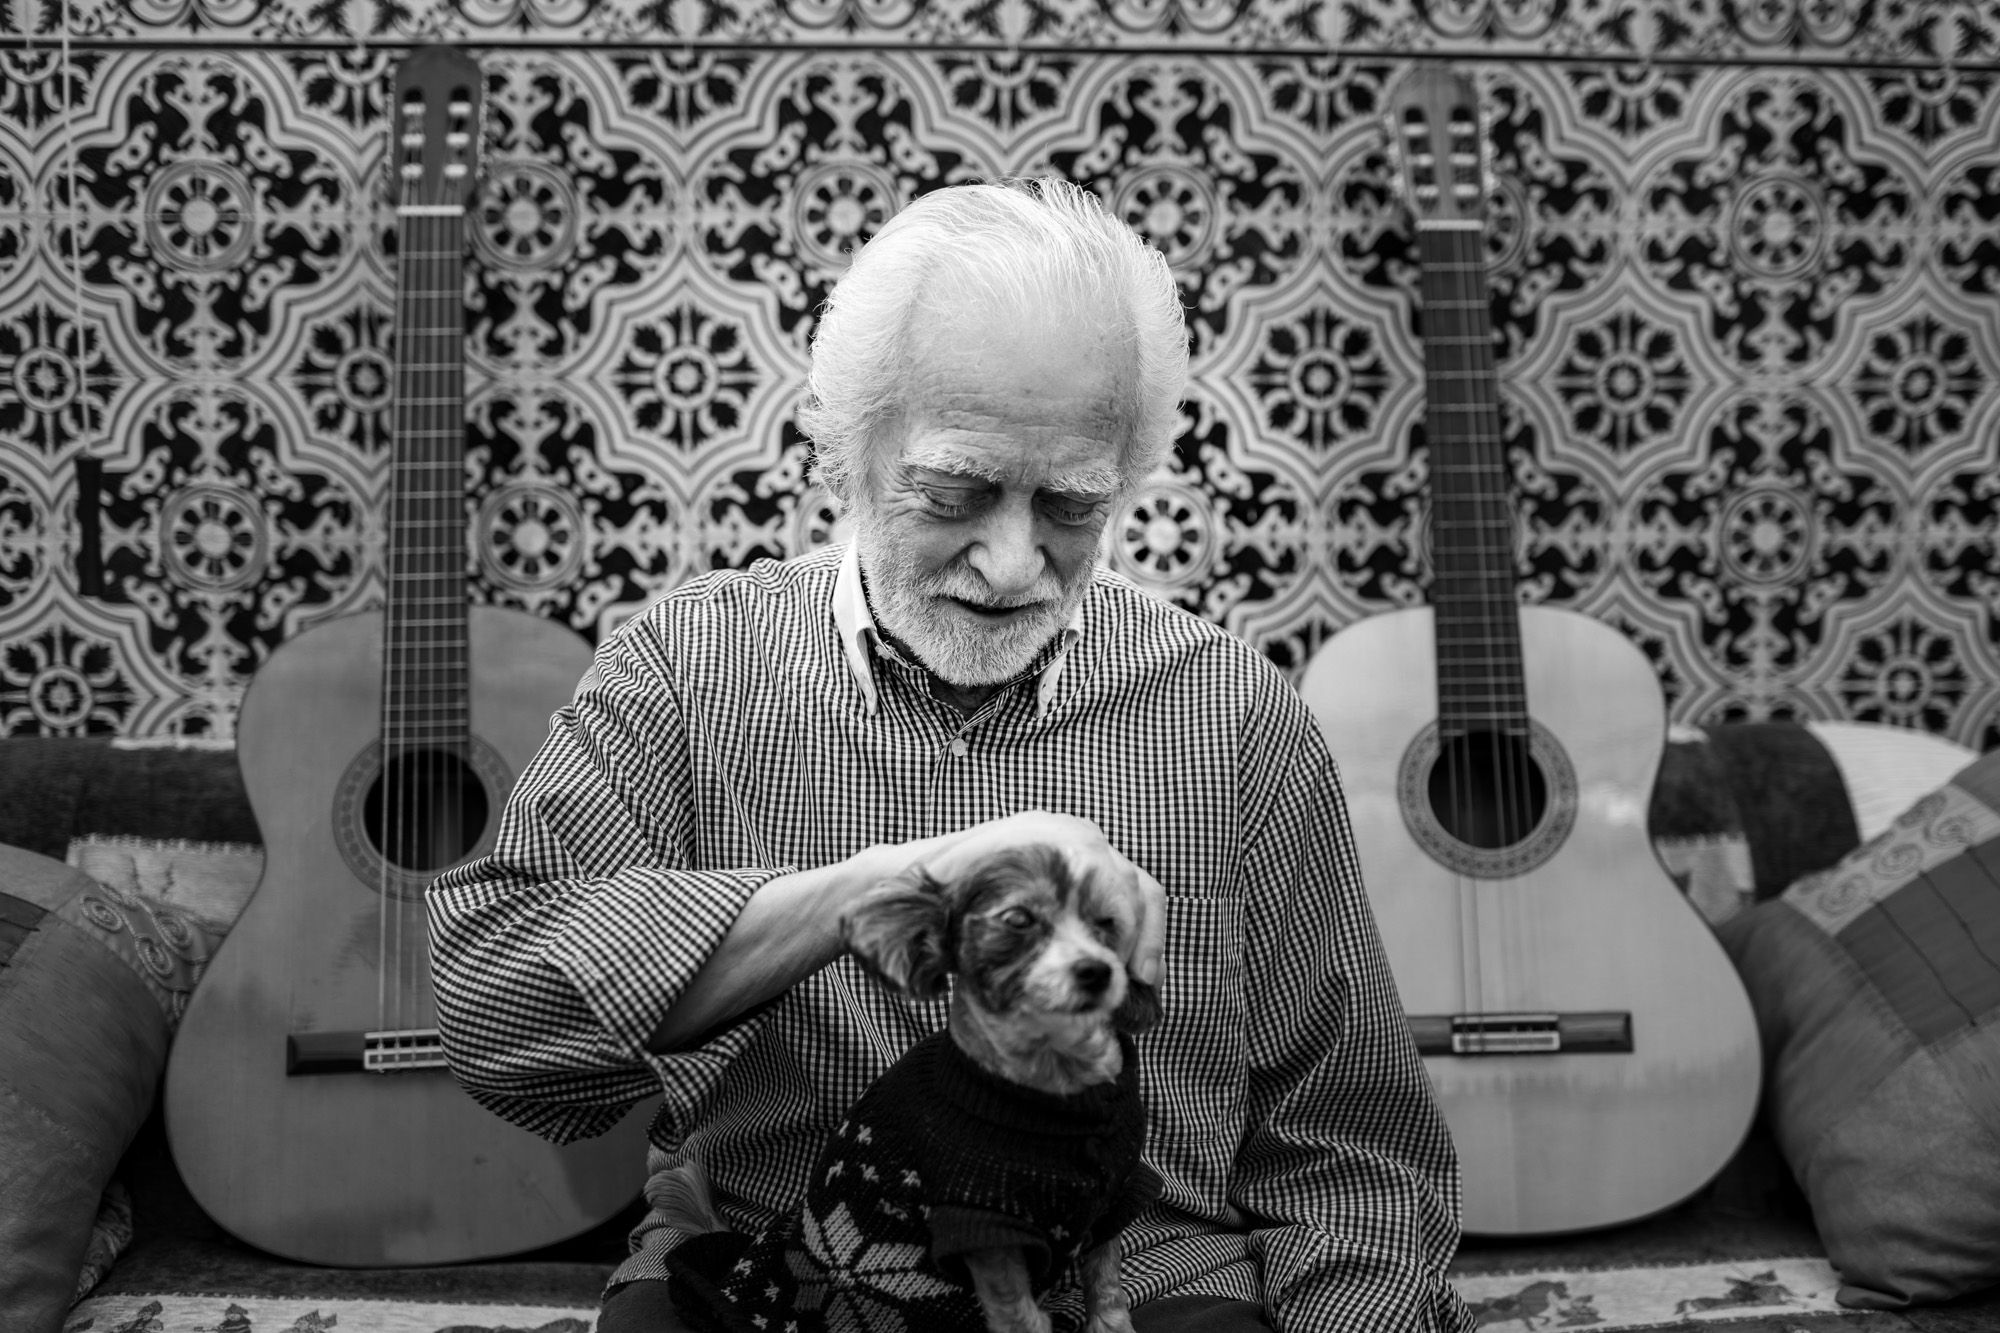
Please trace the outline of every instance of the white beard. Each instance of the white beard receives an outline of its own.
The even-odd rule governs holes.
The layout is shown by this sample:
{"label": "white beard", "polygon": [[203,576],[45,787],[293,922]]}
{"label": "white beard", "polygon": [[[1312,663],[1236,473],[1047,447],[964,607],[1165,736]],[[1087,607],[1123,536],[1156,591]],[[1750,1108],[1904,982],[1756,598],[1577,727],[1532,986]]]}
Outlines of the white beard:
{"label": "white beard", "polygon": [[1050,569],[1021,602],[1034,604],[1033,610],[1007,624],[985,627],[959,620],[937,600],[948,597],[989,604],[993,597],[978,575],[960,566],[928,578],[915,572],[915,558],[898,543],[889,526],[879,522],[866,504],[854,507],[854,536],[867,582],[871,608],[880,628],[909,650],[931,673],[952,686],[969,687],[999,684],[1018,675],[1073,618],[1094,577],[1095,565],[1085,565],[1069,587]]}

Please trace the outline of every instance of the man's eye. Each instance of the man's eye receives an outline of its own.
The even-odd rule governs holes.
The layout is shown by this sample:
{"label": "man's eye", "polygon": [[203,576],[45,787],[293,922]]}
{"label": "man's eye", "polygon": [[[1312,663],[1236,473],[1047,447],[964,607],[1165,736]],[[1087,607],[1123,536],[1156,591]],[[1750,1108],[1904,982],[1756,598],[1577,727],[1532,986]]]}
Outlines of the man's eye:
{"label": "man's eye", "polygon": [[958,489],[923,488],[921,493],[932,513],[941,517],[953,518],[968,516],[976,510],[981,497],[979,493]]}
{"label": "man's eye", "polygon": [[1104,502],[1097,499],[1085,499],[1057,494],[1042,496],[1042,507],[1055,521],[1068,525],[1080,525],[1090,522],[1101,512]]}
{"label": "man's eye", "polygon": [[1021,930],[1031,927],[1035,920],[1034,916],[1024,908],[1016,906],[1007,909],[998,915],[998,920],[1010,929]]}

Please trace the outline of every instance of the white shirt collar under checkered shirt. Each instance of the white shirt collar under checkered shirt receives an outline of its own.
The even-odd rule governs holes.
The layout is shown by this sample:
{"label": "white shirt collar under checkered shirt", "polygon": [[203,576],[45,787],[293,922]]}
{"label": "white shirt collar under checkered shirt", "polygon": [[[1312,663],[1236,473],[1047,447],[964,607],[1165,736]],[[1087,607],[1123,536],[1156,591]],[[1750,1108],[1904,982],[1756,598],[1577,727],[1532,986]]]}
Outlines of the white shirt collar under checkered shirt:
{"label": "white shirt collar under checkered shirt", "polygon": [[[860,565],[859,544],[849,541],[841,563],[833,594],[832,610],[848,668],[861,691],[871,717],[878,711],[880,700],[872,659],[877,652],[895,653],[882,634],[868,605]],[[1038,671],[1036,720],[1043,720],[1059,685],[1069,651],[1082,635],[1083,615],[1081,603],[1070,620],[1036,660],[1047,662]]]}

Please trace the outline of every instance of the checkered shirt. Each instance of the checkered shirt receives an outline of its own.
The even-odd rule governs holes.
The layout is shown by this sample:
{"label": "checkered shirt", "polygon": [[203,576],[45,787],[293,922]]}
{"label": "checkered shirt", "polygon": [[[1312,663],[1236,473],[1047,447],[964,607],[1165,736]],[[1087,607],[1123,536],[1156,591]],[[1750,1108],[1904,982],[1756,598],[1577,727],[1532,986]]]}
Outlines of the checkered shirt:
{"label": "checkered shirt", "polygon": [[[923,838],[1033,807],[1085,816],[1166,887],[1168,922],[1160,1025],[1142,1039],[1148,1162],[1162,1178],[1162,1197],[1124,1233],[1124,1275],[1133,1300],[1199,1293],[1262,1301],[1279,1333],[1469,1330],[1472,1322],[1445,1275],[1458,1238],[1459,1188],[1454,1151],[1403,1018],[1361,884],[1337,772],[1306,706],[1275,668],[1236,638],[1100,568],[1070,631],[969,718],[931,695],[927,675],[875,635],[851,546],[692,580],[611,634],[509,799],[493,853],[441,875],[429,896],[433,970],[445,1053],[463,1086],[498,1115],[559,1142],[604,1132],[638,1100],[663,1092],[648,1169],[699,1162],[726,1223],[751,1234],[797,1203],[822,1144],[873,1079],[945,1018],[945,1002],[901,999],[843,957],[688,1052],[649,1055],[645,1040],[759,886],[788,870],[834,863],[872,844]],[[613,1281],[666,1275],[660,1254],[686,1237],[654,1216]]]}

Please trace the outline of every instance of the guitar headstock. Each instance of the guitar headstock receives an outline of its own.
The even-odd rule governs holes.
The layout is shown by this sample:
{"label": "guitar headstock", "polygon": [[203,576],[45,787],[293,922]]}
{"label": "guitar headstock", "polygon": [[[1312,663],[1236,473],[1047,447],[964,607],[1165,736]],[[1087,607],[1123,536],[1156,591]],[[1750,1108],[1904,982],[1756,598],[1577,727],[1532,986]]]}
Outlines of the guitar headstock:
{"label": "guitar headstock", "polygon": [[402,63],[397,73],[392,118],[391,160],[396,163],[396,196],[399,209],[464,209],[468,204],[475,184],[483,118],[484,79],[476,59],[454,47],[434,46],[416,49]]}
{"label": "guitar headstock", "polygon": [[1401,190],[1419,229],[1483,229],[1488,176],[1485,142],[1477,95],[1470,80],[1440,64],[1415,65],[1389,94],[1389,153],[1397,164]]}

